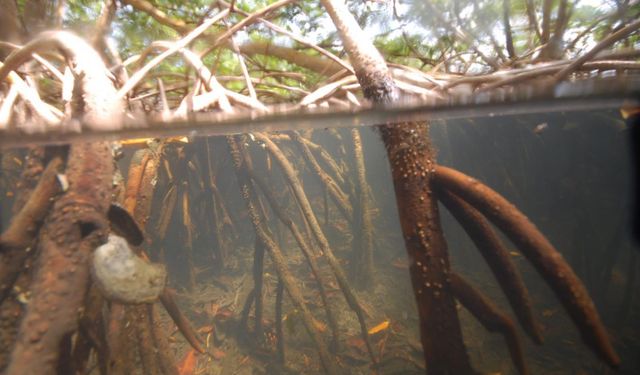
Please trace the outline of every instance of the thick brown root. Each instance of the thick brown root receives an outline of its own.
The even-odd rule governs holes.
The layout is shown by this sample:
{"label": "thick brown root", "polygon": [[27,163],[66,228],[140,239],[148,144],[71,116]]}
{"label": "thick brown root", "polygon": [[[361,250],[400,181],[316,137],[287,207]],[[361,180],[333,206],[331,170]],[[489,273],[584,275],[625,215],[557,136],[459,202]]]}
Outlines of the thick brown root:
{"label": "thick brown root", "polygon": [[492,271],[515,313],[524,329],[537,344],[542,344],[543,340],[541,328],[534,316],[531,299],[520,274],[513,261],[508,251],[498,236],[487,221],[478,211],[455,195],[445,190],[437,189],[438,199],[443,203],[463,227],[482,255]]}
{"label": "thick brown root", "polygon": [[78,328],[77,313],[83,304],[89,281],[89,259],[92,251],[106,240],[108,225],[106,215],[109,205],[112,170],[111,152],[108,143],[74,144],[71,149],[67,174],[70,184],[68,192],[56,202],[49,219],[41,231],[40,246],[41,250],[32,287],[32,299],[25,314],[6,374],[52,374],[55,370],[62,340]]}
{"label": "thick brown root", "polygon": [[462,333],[449,282],[450,265],[447,244],[442,231],[438,206],[432,191],[433,180],[432,171],[435,164],[433,151],[428,140],[428,126],[423,123],[391,124],[380,129],[390,162],[401,227],[410,264],[409,269],[420,320],[420,332],[424,354],[429,374],[474,374],[462,337]]}
{"label": "thick brown root", "polygon": [[61,158],[54,158],[49,163],[32,193],[23,207],[11,222],[9,227],[0,237],[0,302],[5,299],[22,269],[23,264],[31,252],[28,248],[32,244],[51,205],[54,197],[62,190],[56,176],[63,164]]}
{"label": "thick brown root", "polygon": [[456,298],[485,328],[491,332],[500,332],[504,337],[511,356],[512,361],[520,374],[525,375],[529,373],[524,357],[521,341],[513,321],[507,314],[502,311],[459,275],[455,273],[451,273],[451,286],[453,293]]}
{"label": "thick brown root", "polygon": [[562,256],[528,218],[514,206],[496,192],[478,181],[462,173],[446,167],[438,166],[435,169],[435,181],[444,189],[450,190],[481,212],[507,235],[533,265],[551,287],[580,331],[583,341],[602,359],[612,367],[617,367],[621,362],[610,341],[605,328],[585,287]]}

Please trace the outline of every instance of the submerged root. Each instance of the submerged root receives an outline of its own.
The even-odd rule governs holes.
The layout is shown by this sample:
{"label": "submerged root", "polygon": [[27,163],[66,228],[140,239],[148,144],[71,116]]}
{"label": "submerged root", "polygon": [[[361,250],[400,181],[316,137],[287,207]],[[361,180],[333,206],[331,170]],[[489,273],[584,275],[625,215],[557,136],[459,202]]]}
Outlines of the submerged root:
{"label": "submerged root", "polygon": [[551,287],[579,330],[585,344],[610,366],[616,367],[620,364],[620,360],[611,343],[605,328],[585,287],[569,265],[562,256],[526,216],[499,194],[480,182],[460,172],[438,165],[435,169],[435,180],[440,188],[450,190],[477,209],[502,230],[513,243],[521,250],[523,254],[533,265]]}
{"label": "submerged root", "polygon": [[284,256],[278,247],[265,230],[263,222],[258,214],[256,197],[244,165],[239,143],[234,137],[228,137],[228,144],[231,151],[238,179],[251,221],[257,237],[271,257],[273,263],[276,269],[278,275],[289,295],[293,303],[302,313],[302,321],[318,352],[322,368],[329,374],[338,374],[338,367],[336,361],[329,353],[322,337],[313,323],[314,319],[305,302],[302,293],[288,267]]}
{"label": "submerged root", "polygon": [[41,233],[40,240],[40,252],[32,288],[32,297],[20,327],[19,333],[6,374],[46,374],[53,373],[60,354],[60,345],[63,339],[75,331],[78,327],[77,312],[82,306],[89,281],[89,261],[91,252],[106,239],[107,224],[106,217],[109,201],[103,198],[110,196],[112,164],[109,145],[105,143],[96,144],[76,144],[72,146],[67,171],[70,187],[66,194],[55,203],[53,210]]}
{"label": "submerged root", "polygon": [[5,299],[22,270],[23,265],[28,256],[34,252],[27,249],[34,241],[54,198],[62,190],[56,176],[63,164],[61,158],[53,158],[43,172],[37,185],[22,208],[12,221],[9,227],[0,237],[0,303]]}
{"label": "submerged root", "polygon": [[272,209],[281,221],[291,232],[307,261],[314,277],[317,283],[323,306],[327,316],[327,320],[332,333],[332,346],[336,350],[339,342],[338,333],[337,322],[332,311],[327,297],[323,279],[319,271],[319,267],[310,247],[308,243],[297,226],[286,212],[278,203],[272,191],[263,179],[259,177],[251,167],[250,169],[250,163],[247,163],[247,169],[252,180],[256,183],[263,193],[270,205]]}
{"label": "submerged root", "polygon": [[462,226],[474,243],[487,263],[507,298],[520,323],[531,338],[538,344],[542,344],[543,340],[540,324],[534,317],[531,298],[520,273],[516,267],[508,251],[498,236],[483,216],[471,206],[449,191],[438,189],[437,191],[439,200],[444,204]]}
{"label": "submerged root", "polygon": [[455,297],[485,328],[491,332],[500,332],[504,337],[511,356],[512,361],[520,374],[525,375],[529,373],[524,357],[522,348],[522,344],[513,321],[510,317],[496,306],[478,290],[456,273],[451,273],[451,288]]}
{"label": "submerged root", "polygon": [[277,145],[275,145],[266,135],[256,132],[255,137],[264,143],[266,148],[271,154],[280,166],[287,181],[291,187],[307,224],[308,224],[314,237],[320,246],[320,250],[327,260],[335,276],[337,282],[349,306],[357,316],[360,327],[361,336],[365,342],[369,356],[374,364],[377,362],[367,331],[366,323],[361,305],[356,295],[348,281],[343,269],[330,246],[328,241],[320,226],[294,169]]}

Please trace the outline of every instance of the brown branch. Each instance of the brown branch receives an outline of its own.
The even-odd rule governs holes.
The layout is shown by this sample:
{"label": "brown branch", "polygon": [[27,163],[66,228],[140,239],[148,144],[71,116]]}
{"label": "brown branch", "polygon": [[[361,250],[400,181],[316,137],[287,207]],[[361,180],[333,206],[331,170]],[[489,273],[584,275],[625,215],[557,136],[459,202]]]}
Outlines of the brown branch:
{"label": "brown branch", "polygon": [[478,181],[455,170],[437,165],[435,169],[435,180],[441,187],[451,191],[476,208],[505,233],[522,252],[552,288],[578,328],[586,345],[608,364],[613,367],[618,367],[620,360],[610,341],[605,328],[585,287],[561,255],[529,219],[510,203],[494,191]]}
{"label": "brown branch", "polygon": [[89,281],[89,261],[92,251],[105,240],[108,230],[106,214],[110,202],[113,164],[109,144],[105,142],[96,144],[86,143],[74,144],[71,149],[67,174],[70,184],[67,193],[55,202],[53,210],[41,231],[40,240],[40,253],[36,271],[31,287],[32,297],[21,325],[17,341],[13,350],[11,362],[6,371],[6,375],[31,374],[46,374],[54,372],[62,340],[78,328],[77,313],[82,306]]}
{"label": "brown branch", "polygon": [[513,42],[513,38],[510,21],[511,15],[511,5],[510,0],[503,0],[503,23],[505,38],[506,48],[510,59],[516,59],[515,49]]}
{"label": "brown branch", "polygon": [[[297,144],[307,162],[318,177],[343,216],[349,223],[353,222],[353,209],[348,200],[347,196],[328,173],[324,171],[311,151],[308,145],[305,141],[306,138],[302,137],[298,132],[292,132],[290,136],[293,141]],[[319,152],[325,152],[323,149]]]}
{"label": "brown branch", "polygon": [[[322,276],[319,271],[319,267],[315,257],[307,241],[295,223],[290,217],[285,210],[277,201],[270,187],[261,177],[257,175],[249,162],[247,162],[246,167],[250,177],[258,186],[266,198],[279,220],[290,230],[300,249],[308,263],[314,277],[317,283],[322,302],[332,334],[332,346],[336,349],[339,342],[338,337],[338,326],[327,297]],[[248,157],[245,155],[245,163]]]}
{"label": "brown branch", "polygon": [[142,68],[137,71],[130,78],[117,92],[116,97],[120,99],[127,95],[129,91],[133,89],[148,73],[152,69],[174,53],[185,47],[214,24],[228,15],[228,10],[223,10],[215,16],[209,19],[190,32],[183,38],[175,42],[173,46],[154,58]]}
{"label": "brown branch", "polygon": [[527,13],[527,17],[529,21],[529,27],[535,32],[539,39],[540,37],[541,39],[540,27],[539,29],[538,23],[538,19],[536,15],[535,5],[533,4],[533,0],[525,0],[525,5]]}
{"label": "brown branch", "polygon": [[180,332],[192,348],[203,354],[208,352],[203,345],[202,341],[193,328],[190,322],[179,308],[175,300],[175,292],[173,289],[166,287],[159,298],[163,306],[177,327]]}
{"label": "brown branch", "polygon": [[102,7],[101,11],[95,26],[93,30],[93,34],[91,38],[91,43],[97,50],[101,51],[106,47],[105,42],[105,35],[107,33],[116,11],[117,5],[115,0],[105,0]]}
{"label": "brown branch", "polygon": [[[269,42],[263,41],[253,41],[239,46],[240,52],[250,56],[258,54],[277,57],[286,60],[290,62],[323,75],[331,75],[342,70],[343,66],[337,62],[302,53],[294,49],[275,45]],[[158,11],[149,3],[143,0],[130,0],[127,2],[137,9],[146,12],[163,25],[168,26],[183,34],[187,33],[192,30],[180,20],[168,17],[164,12]],[[205,36],[212,43],[217,40],[215,36]],[[226,47],[229,41],[225,41],[224,44]],[[206,51],[204,56],[211,51]]]}
{"label": "brown branch", "polygon": [[217,250],[216,257],[216,266],[220,269],[224,269],[227,256],[227,252],[224,243],[222,227],[224,225],[222,224],[218,210],[218,198],[213,191],[217,191],[217,187],[215,181],[216,176],[214,171],[209,138],[207,137],[205,141],[206,166],[207,164],[206,173],[208,186],[207,186],[211,194],[210,200],[211,204],[212,222],[214,233],[215,249]]}
{"label": "brown branch", "polygon": [[225,41],[231,36],[241,29],[255,22],[260,18],[272,11],[296,1],[297,0],[280,0],[254,12],[250,15],[241,21],[235,24],[228,30],[215,40],[210,48],[210,50],[218,46]]}
{"label": "brown branch", "polygon": [[145,0],[123,0],[123,3],[130,5],[134,8],[148,14],[157,21],[162,24],[170,27],[178,31],[183,34],[190,32],[191,30],[184,21],[179,19],[170,17],[165,13],[158,9],[151,3]]}
{"label": "brown branch", "polygon": [[6,74],[7,78],[11,85],[16,90],[18,94],[37,115],[49,126],[58,125],[60,122],[61,112],[55,108],[42,101],[39,95],[35,89],[31,87],[16,73],[7,69],[7,63],[11,63],[10,59],[13,53],[7,58],[4,65],[0,61],[0,82],[5,78],[2,74]]}
{"label": "brown branch", "polygon": [[[54,198],[62,189],[56,177],[64,165],[62,159],[57,157],[50,161],[43,173],[37,185],[20,211],[13,218],[9,226],[0,236],[0,254],[5,254],[10,251],[14,251],[28,247],[34,240]],[[0,271],[0,275],[4,274]]]}
{"label": "brown branch", "polygon": [[162,201],[162,209],[158,220],[156,226],[155,230],[155,234],[160,241],[163,241],[165,238],[167,230],[169,225],[176,206],[177,200],[177,188],[175,184],[171,184]]}
{"label": "brown branch", "polygon": [[377,362],[369,339],[365,320],[361,305],[356,295],[353,291],[341,266],[338,260],[335,256],[320,226],[294,169],[277,145],[275,145],[266,135],[256,132],[255,137],[265,144],[266,149],[270,152],[281,168],[292,190],[305,219],[305,222],[309,225],[314,237],[319,244],[321,253],[325,256],[336,278],[336,280],[349,306],[355,313],[359,322],[361,335],[367,346],[368,352],[374,365]]}
{"label": "brown branch", "polygon": [[284,292],[284,285],[281,279],[279,277],[276,292],[275,320],[275,331],[277,343],[277,356],[278,362],[283,366],[285,362],[285,348],[284,335],[282,321],[283,314],[282,313],[282,307]]}
{"label": "brown branch", "polygon": [[640,28],[640,18],[606,37],[590,50],[582,56],[576,59],[562,70],[555,74],[553,78],[556,83],[564,79],[582,65],[596,56],[601,51],[618,41],[624,38]]}
{"label": "brown branch", "polygon": [[[269,28],[284,35],[288,36],[297,42],[305,46],[313,49],[340,65],[345,69],[354,74],[353,68],[349,64],[338,57],[332,53],[324,49],[313,43],[309,42],[302,38],[275,24],[269,21],[259,17],[259,21],[265,24]],[[250,14],[241,10],[237,9],[234,11],[246,16],[247,18]],[[225,6],[229,7],[229,4],[222,0],[218,2]]]}
{"label": "brown branch", "polygon": [[258,100],[255,89],[252,82],[251,77],[247,68],[244,57],[241,54],[237,44],[235,42],[233,36],[229,37],[229,42],[232,50],[236,56],[238,60],[241,70],[243,76],[245,81],[246,88],[248,89],[250,97],[254,100]]}
{"label": "brown branch", "polygon": [[[402,124],[387,124],[379,128],[390,162],[403,237],[410,262],[410,274],[418,309],[423,352],[429,371],[435,374],[456,373],[465,374],[474,373],[463,342],[460,324],[447,277],[450,268],[446,242],[441,228],[437,203],[431,196],[432,177],[428,174],[432,169],[434,158],[429,141],[428,128],[425,123],[406,123]],[[396,101],[398,97],[397,90],[384,59],[366,36],[345,4],[338,0],[321,0],[335,25],[361,85],[364,97],[378,105]],[[438,289],[425,289],[425,283],[438,283]]]}
{"label": "brown branch", "polygon": [[[113,167],[110,144],[106,142],[72,144],[66,173],[69,183],[69,189],[56,203],[39,235],[40,254],[31,288],[32,298],[21,323],[17,341],[13,349],[11,361],[5,373],[9,375],[28,374],[49,374],[54,372],[60,351],[60,346],[65,337],[70,337],[78,327],[77,315],[83,303],[89,282],[89,261],[93,250],[105,241],[108,231],[106,215],[111,200]],[[113,99],[115,90],[105,73],[106,68],[95,51],[80,38],[65,32],[50,32],[42,35],[8,58],[4,67],[9,67],[1,76],[26,61],[35,50],[56,46],[64,52],[78,74],[82,74],[82,80],[73,102],[84,104],[72,106],[72,115],[95,127],[101,127],[106,124],[117,128],[120,124],[117,119],[123,110],[121,102]]]}
{"label": "brown branch", "polygon": [[144,306],[147,308],[148,320],[151,327],[151,336],[156,348],[156,354],[160,363],[160,368],[163,375],[179,375],[176,362],[172,348],[169,344],[166,331],[161,328],[163,328],[160,321],[157,305],[149,305]]}
{"label": "brown branch", "polygon": [[[226,112],[232,111],[232,108],[225,94],[225,89],[211,73],[197,54],[185,48],[178,49],[178,51],[189,64],[191,65],[198,75],[207,89],[214,92],[219,103],[220,109]],[[155,42],[150,46],[153,48],[161,48],[167,50],[171,48],[175,44],[170,42]],[[145,50],[140,56],[140,60],[144,59],[145,53],[149,50]]]}
{"label": "brown branch", "polygon": [[360,133],[358,128],[352,128],[351,133],[353,141],[353,154],[355,161],[356,173],[356,177],[355,191],[357,203],[356,217],[353,218],[353,223],[360,223],[360,227],[353,226],[356,256],[355,279],[361,288],[372,290],[374,279],[373,252],[373,230],[370,209],[369,192],[370,188],[366,180],[366,174],[362,144]]}
{"label": "brown branch", "polygon": [[544,0],[543,3],[542,15],[541,36],[541,43],[544,44],[549,42],[551,30],[551,9],[553,5],[553,0]]}
{"label": "brown branch", "polygon": [[483,216],[471,206],[447,190],[437,189],[438,198],[448,209],[462,226],[474,243],[489,266],[500,287],[506,296],[512,308],[524,329],[537,344],[541,344],[543,340],[541,328],[534,316],[531,299],[523,280],[508,251],[498,236]]}
{"label": "brown branch", "polygon": [[263,244],[270,255],[279,277],[288,293],[293,303],[302,313],[302,318],[304,325],[314,344],[319,354],[321,365],[325,371],[330,374],[338,374],[338,367],[334,358],[329,355],[325,344],[317,329],[313,323],[314,319],[305,302],[302,293],[288,268],[287,263],[279,248],[266,232],[264,228],[264,224],[257,212],[257,208],[256,197],[254,192],[244,164],[240,149],[240,141],[228,136],[227,141],[230,148],[238,179],[251,221],[258,240]]}
{"label": "brown branch", "polygon": [[523,350],[523,346],[514,323],[506,313],[502,311],[478,290],[456,273],[451,273],[451,288],[455,297],[485,328],[491,332],[498,332],[502,334],[506,342],[513,363],[520,374],[525,375],[529,373],[524,357]]}
{"label": "brown branch", "polygon": [[6,76],[19,66],[30,59],[33,53],[40,51],[50,51],[54,48],[62,52],[70,62],[69,66],[73,68],[74,76],[80,78],[83,92],[100,92],[100,95],[86,95],[76,101],[74,111],[84,111],[84,113],[76,113],[72,114],[83,118],[83,125],[93,130],[112,130],[120,127],[122,121],[114,121],[114,116],[119,118],[123,111],[120,101],[116,98],[114,86],[106,73],[107,71],[98,53],[82,39],[74,34],[64,31],[50,31],[41,34],[22,48],[13,52],[4,62],[4,66],[0,67],[0,81],[4,80]]}

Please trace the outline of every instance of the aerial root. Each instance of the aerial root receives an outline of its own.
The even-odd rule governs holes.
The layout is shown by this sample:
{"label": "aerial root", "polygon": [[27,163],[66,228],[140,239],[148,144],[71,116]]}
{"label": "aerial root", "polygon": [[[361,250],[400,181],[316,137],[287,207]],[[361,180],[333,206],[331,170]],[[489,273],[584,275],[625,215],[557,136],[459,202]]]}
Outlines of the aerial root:
{"label": "aerial root", "polygon": [[350,204],[347,196],[333,178],[326,172],[322,168],[319,164],[315,156],[311,152],[310,148],[304,141],[302,136],[297,132],[293,131],[290,136],[293,141],[297,144],[304,157],[304,158],[325,188],[331,198],[342,215],[349,223],[353,223],[353,209]]}
{"label": "aerial root", "polygon": [[[357,203],[355,206],[353,222],[354,243],[356,244],[355,252],[355,267],[354,272],[356,284],[362,289],[369,289],[373,288],[374,277],[373,254],[373,229],[370,209],[369,192],[369,186],[366,180],[366,175],[362,142],[359,129],[353,127],[351,134],[353,141],[353,153],[356,169],[355,200]],[[361,224],[359,228],[355,225],[357,223]]]}
{"label": "aerial root", "polygon": [[439,187],[453,192],[484,215],[504,233],[515,244],[551,287],[577,327],[585,344],[610,366],[615,368],[619,365],[620,360],[611,343],[605,328],[585,287],[562,256],[528,218],[509,202],[493,190],[476,180],[458,171],[442,166],[436,166],[434,177]]}
{"label": "aerial root", "polygon": [[457,273],[451,272],[451,286],[452,292],[455,297],[485,328],[491,332],[500,332],[504,337],[511,356],[512,361],[520,374],[525,375],[529,373],[526,364],[522,348],[522,343],[516,329],[514,322],[506,313],[501,310],[479,291]]}
{"label": "aerial root", "polygon": [[516,267],[509,252],[485,218],[474,208],[451,192],[444,189],[436,189],[438,198],[462,226],[474,243],[489,266],[503,292],[506,296],[514,312],[525,331],[537,345],[544,343],[540,325],[534,317],[531,298],[520,273]]}
{"label": "aerial root", "polygon": [[322,276],[319,271],[319,267],[310,246],[297,226],[284,209],[277,201],[273,192],[270,187],[260,176],[255,173],[250,162],[248,162],[248,155],[244,155],[248,174],[251,178],[258,186],[269,203],[273,211],[283,224],[289,229],[308,263],[315,281],[316,280],[322,303],[326,313],[328,322],[332,335],[332,347],[336,350],[339,344],[337,322],[331,309],[326,293]]}
{"label": "aerial root", "polygon": [[314,319],[304,300],[302,293],[288,267],[284,256],[277,245],[271,238],[265,229],[264,223],[258,212],[258,204],[255,193],[244,162],[240,149],[241,142],[236,138],[229,136],[227,138],[228,144],[236,170],[238,180],[257,239],[261,242],[269,254],[279,277],[288,293],[294,306],[301,311],[302,321],[318,352],[321,365],[324,371],[329,374],[338,374],[338,366],[336,360],[330,355],[324,342],[318,330],[313,323]]}
{"label": "aerial root", "polygon": [[184,315],[179,308],[175,300],[175,291],[167,287],[160,296],[160,300],[163,306],[183,336],[185,338],[192,348],[202,354],[208,353],[207,352],[203,345],[201,340],[196,333],[188,319]]}
{"label": "aerial root", "polygon": [[276,292],[275,315],[275,329],[277,344],[277,356],[278,362],[283,366],[285,362],[285,350],[284,335],[282,321],[283,316],[282,309],[282,305],[284,293],[284,285],[281,278],[278,278],[278,282]]}
{"label": "aerial root", "polygon": [[314,238],[320,246],[321,253],[324,255],[336,279],[338,285],[345,298],[346,302],[356,315],[358,319],[361,335],[366,345],[368,353],[373,364],[377,362],[367,330],[364,314],[362,307],[356,295],[348,281],[344,271],[338,260],[335,256],[326,237],[323,232],[312,209],[308,199],[297,176],[296,171],[277,145],[267,136],[261,133],[255,133],[255,137],[264,144],[266,149],[274,158],[281,168],[287,182],[290,186],[299,205],[306,222],[308,223]]}
{"label": "aerial root", "polygon": [[63,163],[62,158],[56,157],[49,162],[38,183],[25,204],[14,218],[5,232],[0,235],[0,302],[6,298],[23,268],[22,266],[28,257],[35,252],[26,250],[34,241],[54,198],[62,189],[56,177],[62,167]]}
{"label": "aerial root", "polygon": [[72,144],[67,171],[69,190],[55,203],[49,218],[41,230],[39,240],[40,252],[31,288],[32,296],[19,330],[18,336],[6,374],[36,374],[53,373],[59,356],[62,340],[78,329],[77,313],[83,304],[85,295],[89,284],[89,260],[92,251],[106,239],[108,225],[105,217],[110,202],[103,197],[110,197],[111,180],[113,164],[108,143]]}

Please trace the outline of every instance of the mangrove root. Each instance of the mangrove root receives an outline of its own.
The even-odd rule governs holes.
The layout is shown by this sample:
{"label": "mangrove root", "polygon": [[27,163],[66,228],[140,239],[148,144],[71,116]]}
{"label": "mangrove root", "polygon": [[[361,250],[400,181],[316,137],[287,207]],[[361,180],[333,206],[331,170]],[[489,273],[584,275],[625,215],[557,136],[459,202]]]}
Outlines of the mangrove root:
{"label": "mangrove root", "polygon": [[480,213],[468,204],[450,192],[442,189],[437,190],[439,199],[453,215],[457,221],[461,224],[480,252],[492,271],[524,330],[538,344],[542,344],[543,340],[540,325],[535,318],[532,308],[532,302],[521,276],[512,259],[511,255],[490,225]]}
{"label": "mangrove root", "polygon": [[453,293],[456,298],[485,328],[491,332],[500,332],[504,337],[511,356],[512,361],[520,374],[525,375],[529,373],[524,358],[521,341],[517,333],[516,326],[510,317],[502,311],[459,275],[455,273],[451,273],[451,288]]}
{"label": "mangrove root", "polygon": [[617,367],[621,362],[610,341],[605,328],[585,287],[562,256],[526,216],[499,194],[480,182],[455,170],[437,165],[435,169],[435,180],[441,188],[451,191],[476,208],[504,232],[511,241],[520,249],[523,254],[533,265],[551,287],[578,328],[585,344],[610,366]]}

